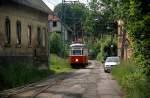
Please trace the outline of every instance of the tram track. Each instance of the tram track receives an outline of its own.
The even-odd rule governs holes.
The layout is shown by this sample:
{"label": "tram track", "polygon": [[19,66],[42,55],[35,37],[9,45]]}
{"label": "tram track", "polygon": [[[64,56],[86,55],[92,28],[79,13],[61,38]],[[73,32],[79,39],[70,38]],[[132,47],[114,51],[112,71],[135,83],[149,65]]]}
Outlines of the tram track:
{"label": "tram track", "polygon": [[49,88],[55,85],[57,85],[63,81],[65,79],[56,81],[56,83],[50,84],[44,87],[37,90],[29,97],[26,98],[34,98],[42,93]]}
{"label": "tram track", "polygon": [[[58,85],[60,85],[62,81],[66,79],[66,77],[67,79],[69,75],[69,78],[71,74],[66,74],[68,75],[63,75],[65,76],[61,77],[56,81],[55,82],[55,83],[50,84],[37,90],[29,97],[26,98],[35,98],[46,91],[48,89],[53,86]],[[87,69],[89,66],[86,66]],[[80,70],[75,71],[78,72]],[[90,69],[92,69],[91,67]]]}
{"label": "tram track", "polygon": [[35,83],[30,84],[25,86],[18,87],[13,89],[6,90],[2,92],[0,92],[0,98],[16,98],[13,96],[16,96],[20,94],[27,93],[25,92],[31,91],[34,93],[25,98],[34,98],[43,92],[47,89],[55,85],[60,83],[69,76],[69,73],[63,73],[63,74],[56,76],[58,75],[54,75],[48,78],[51,78],[46,80],[45,80]]}
{"label": "tram track", "polygon": [[[49,76],[49,77],[38,82],[33,83],[28,85],[23,86],[11,89],[2,91],[1,93],[0,91],[0,98],[22,98],[20,97],[16,97],[19,95],[26,94],[28,92],[33,92],[31,93],[26,97],[22,97],[25,98],[35,98],[39,95],[45,91],[49,88],[55,85],[59,85],[63,80],[69,78],[77,74],[77,73],[75,74],[75,72],[71,72],[69,73],[63,73],[55,75]],[[88,67],[89,66],[85,67],[88,68]],[[76,71],[78,71],[77,69]]]}

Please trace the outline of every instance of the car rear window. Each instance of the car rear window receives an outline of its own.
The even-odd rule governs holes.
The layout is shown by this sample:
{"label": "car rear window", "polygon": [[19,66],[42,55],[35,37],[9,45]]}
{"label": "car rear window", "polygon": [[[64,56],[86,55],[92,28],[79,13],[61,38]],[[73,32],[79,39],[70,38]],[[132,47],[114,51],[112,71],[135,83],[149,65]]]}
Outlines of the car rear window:
{"label": "car rear window", "polygon": [[119,58],[117,57],[108,57],[106,60],[106,62],[119,62]]}

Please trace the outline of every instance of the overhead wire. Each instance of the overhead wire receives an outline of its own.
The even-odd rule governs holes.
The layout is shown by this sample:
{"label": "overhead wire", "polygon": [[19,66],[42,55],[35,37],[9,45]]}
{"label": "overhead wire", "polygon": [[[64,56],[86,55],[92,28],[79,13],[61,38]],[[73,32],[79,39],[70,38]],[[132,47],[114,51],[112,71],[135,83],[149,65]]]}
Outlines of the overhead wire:
{"label": "overhead wire", "polygon": [[[73,0],[74,1],[70,0],[61,0],[64,1],[64,2],[62,2],[60,3],[64,3],[62,4],[69,2],[71,3],[75,3],[75,1],[79,2],[80,4],[81,2],[81,0]],[[47,2],[52,4],[53,6],[54,4],[54,7],[59,3],[55,1],[55,2],[51,0],[46,0]],[[76,18],[75,16],[73,17],[69,17],[69,19],[76,20],[82,21],[80,20],[82,19]],[[89,0],[82,0],[83,2],[87,2],[88,4]],[[65,19],[67,17],[64,16],[63,18]],[[73,31],[74,31],[75,34],[75,27]],[[65,15],[65,11],[63,11],[64,13]],[[43,0],[43,1],[44,1],[45,0]],[[68,1],[66,2],[65,1]],[[68,20],[68,17],[67,18]],[[71,27],[70,26],[70,28],[71,28]],[[81,28],[82,28],[82,27],[81,26]]]}

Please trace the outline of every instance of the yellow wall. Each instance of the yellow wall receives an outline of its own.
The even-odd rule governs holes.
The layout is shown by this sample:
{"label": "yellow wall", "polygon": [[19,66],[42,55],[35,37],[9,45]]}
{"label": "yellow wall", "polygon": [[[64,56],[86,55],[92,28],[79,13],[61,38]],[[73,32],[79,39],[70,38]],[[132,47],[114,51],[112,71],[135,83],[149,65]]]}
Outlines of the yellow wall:
{"label": "yellow wall", "polygon": [[[45,13],[43,13],[37,10],[34,10],[34,9],[19,5],[11,4],[7,4],[9,5],[4,5],[0,6],[0,56],[29,56],[34,54],[34,50],[36,49],[37,53],[37,55],[48,55],[48,33],[47,31],[46,34],[46,46],[43,48],[38,48],[37,45],[37,28],[38,26],[41,27],[41,31],[44,28],[46,28],[46,32],[47,30],[47,25],[48,23],[47,18],[47,14]],[[6,16],[8,16],[11,22],[11,42],[10,47],[4,47],[5,39],[5,20]],[[21,21],[21,48],[16,48],[17,41],[16,32],[16,22],[17,20]],[[32,47],[28,47],[28,35],[27,33],[28,29],[28,25],[31,25],[32,29]]]}

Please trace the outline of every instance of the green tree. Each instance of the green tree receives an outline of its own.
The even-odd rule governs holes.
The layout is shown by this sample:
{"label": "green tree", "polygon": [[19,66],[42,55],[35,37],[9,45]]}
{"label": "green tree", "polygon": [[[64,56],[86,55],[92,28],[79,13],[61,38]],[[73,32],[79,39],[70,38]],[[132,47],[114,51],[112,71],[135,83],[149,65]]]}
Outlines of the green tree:
{"label": "green tree", "polygon": [[[80,3],[74,3],[76,4],[68,3],[64,3],[66,4],[61,5],[63,4],[59,4],[55,7],[54,12],[57,16],[58,15],[62,22],[66,24],[68,26],[73,30],[75,29],[76,30],[74,31],[80,32],[82,29],[82,24],[85,18],[83,18],[87,15],[85,15],[86,11],[86,8],[84,4]],[[74,27],[75,24],[75,28]]]}
{"label": "green tree", "polygon": [[114,24],[116,23],[116,19],[115,21],[114,18],[112,17],[114,17],[113,13],[114,13],[112,6],[113,5],[114,5],[118,2],[113,3],[112,4],[113,0],[109,1],[111,0],[91,0],[91,2],[89,4],[89,11],[86,18],[85,24],[86,32],[90,32],[90,36],[93,36],[95,40],[95,38],[103,37],[103,35],[108,34],[116,33],[116,29],[117,29]]}
{"label": "green tree", "polygon": [[124,21],[125,25],[125,30],[133,40],[134,45],[132,46],[134,51],[134,58],[136,58],[136,60],[147,75],[148,77],[150,74],[150,51],[149,53],[150,45],[150,29],[149,31],[150,23],[150,0],[109,0],[101,0],[102,3],[106,5],[107,10],[106,13],[111,11],[113,13],[109,13],[109,18],[113,18],[111,19],[116,20],[120,19]]}
{"label": "green tree", "polygon": [[62,46],[61,38],[60,34],[59,34],[55,32],[53,32],[50,37],[50,51],[51,53],[60,54],[61,52],[61,44]]}
{"label": "green tree", "polygon": [[59,55],[57,56],[66,57],[68,56],[69,43],[65,42],[63,43],[61,39],[61,35],[59,33],[53,32],[52,33],[50,37],[50,52]]}

